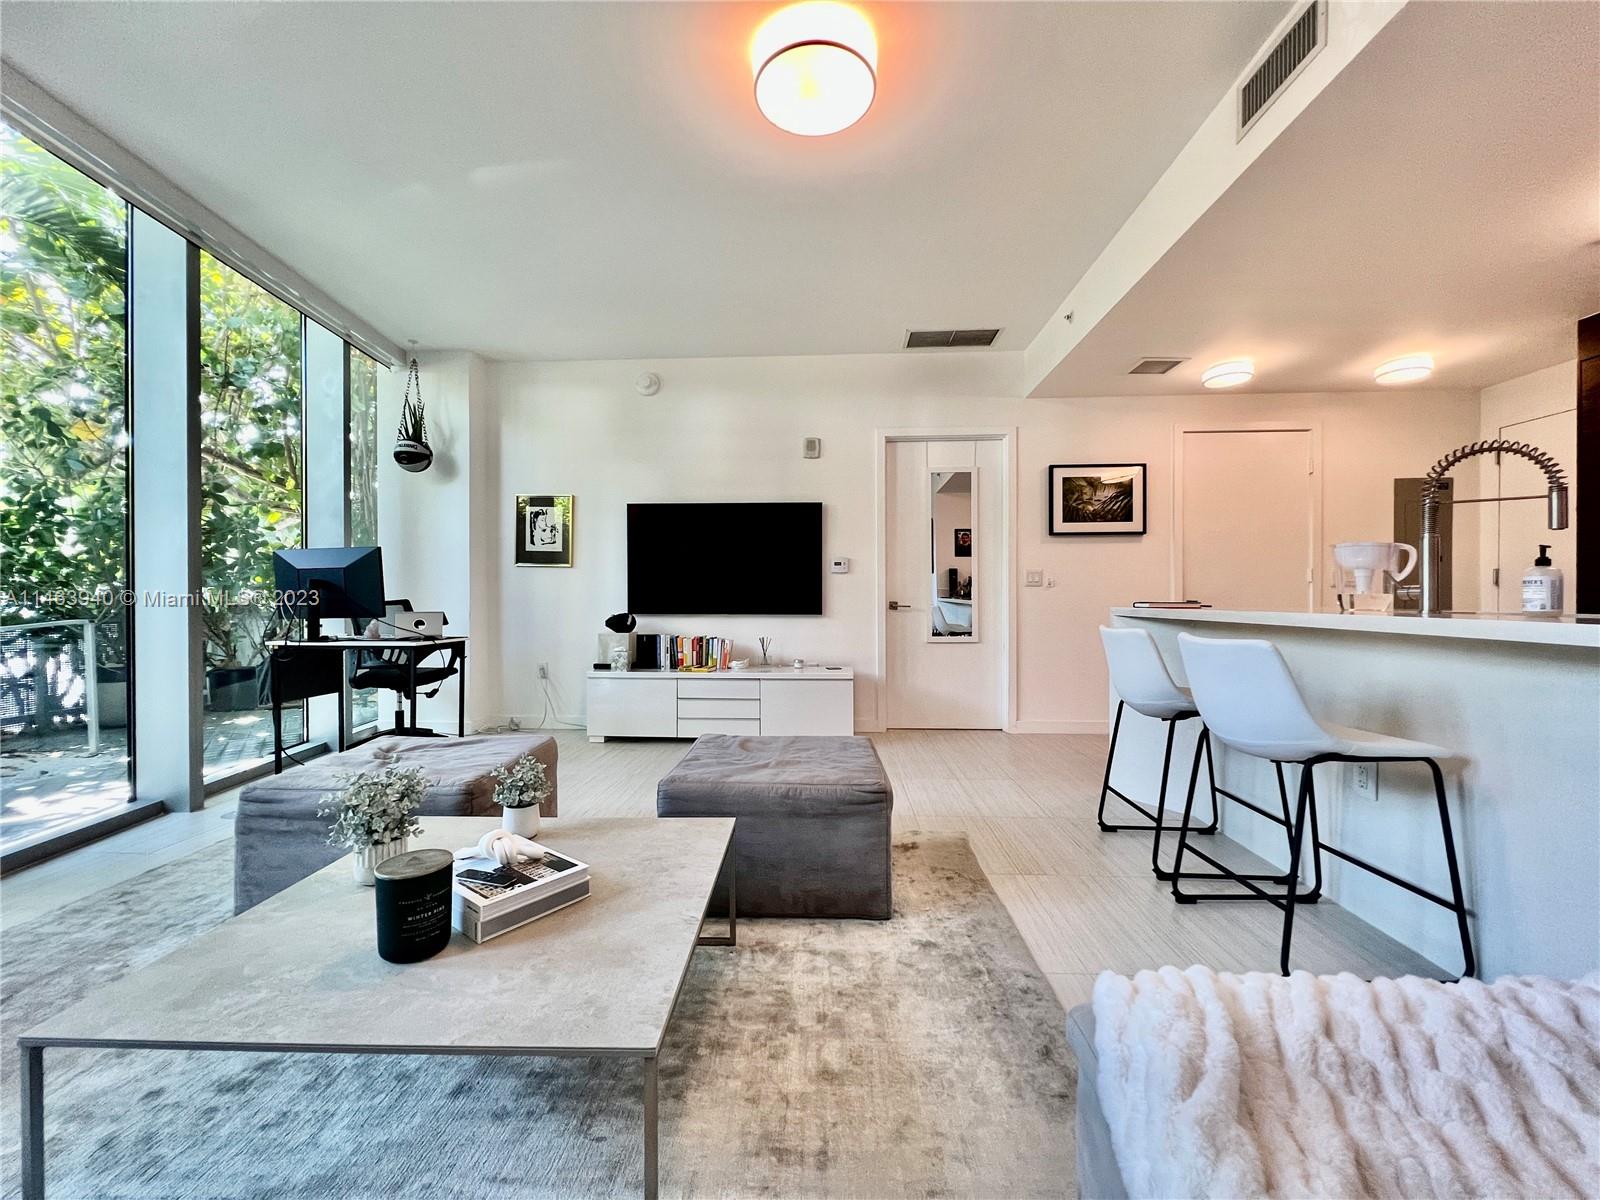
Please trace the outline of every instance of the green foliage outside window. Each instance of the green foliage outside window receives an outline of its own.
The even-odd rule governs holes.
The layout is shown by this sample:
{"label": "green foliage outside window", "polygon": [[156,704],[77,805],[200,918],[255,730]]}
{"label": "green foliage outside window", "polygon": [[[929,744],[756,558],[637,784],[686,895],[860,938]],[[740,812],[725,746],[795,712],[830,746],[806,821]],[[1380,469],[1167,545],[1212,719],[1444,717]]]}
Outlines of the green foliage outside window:
{"label": "green foliage outside window", "polygon": [[249,666],[260,661],[271,614],[272,551],[302,544],[303,470],[300,373],[302,322],[300,313],[211,256],[202,254],[200,267],[201,331],[202,576],[206,590],[204,614],[207,666]]}
{"label": "green foliage outside window", "polygon": [[[121,660],[128,484],[126,369],[127,204],[15,131],[0,125],[0,566],[3,570],[0,619],[7,623],[92,616],[101,622],[102,663]],[[272,591],[271,551],[302,543],[301,314],[209,255],[201,255],[202,572],[207,665],[251,664],[259,660],[269,606],[251,593]]]}
{"label": "green foliage outside window", "polygon": [[121,589],[127,584],[125,558],[128,473],[125,383],[127,205],[113,194],[5,126],[0,126],[0,565],[4,586],[0,615],[4,623],[90,617],[98,621],[101,662],[117,662],[123,657]]}

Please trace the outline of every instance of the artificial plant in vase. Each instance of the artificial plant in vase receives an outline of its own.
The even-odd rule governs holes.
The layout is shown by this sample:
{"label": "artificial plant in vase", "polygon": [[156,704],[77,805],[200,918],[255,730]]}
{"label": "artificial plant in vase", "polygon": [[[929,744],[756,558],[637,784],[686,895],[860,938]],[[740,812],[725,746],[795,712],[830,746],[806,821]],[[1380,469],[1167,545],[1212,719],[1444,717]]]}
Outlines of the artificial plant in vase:
{"label": "artificial plant in vase", "polygon": [[352,850],[352,869],[356,883],[371,887],[375,881],[373,870],[379,863],[406,851],[409,838],[423,832],[414,816],[425,796],[430,781],[419,769],[391,767],[379,772],[348,776],[341,790],[329,795],[317,815],[333,818],[327,843]]}
{"label": "artificial plant in vase", "polygon": [[515,835],[530,838],[537,836],[540,825],[540,807],[549,796],[551,790],[543,763],[531,755],[526,755],[509,766],[497,769],[492,776],[496,783],[493,798],[503,809],[502,827]]}

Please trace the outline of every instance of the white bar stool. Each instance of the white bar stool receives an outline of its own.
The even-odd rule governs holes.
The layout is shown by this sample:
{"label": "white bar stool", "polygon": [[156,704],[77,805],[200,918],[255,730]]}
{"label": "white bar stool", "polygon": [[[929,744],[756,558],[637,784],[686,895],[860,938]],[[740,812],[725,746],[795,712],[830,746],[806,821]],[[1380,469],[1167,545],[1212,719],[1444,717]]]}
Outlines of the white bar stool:
{"label": "white bar stool", "polygon": [[[1162,834],[1173,827],[1165,825],[1165,800],[1177,724],[1200,715],[1190,692],[1174,682],[1153,639],[1145,629],[1099,627],[1113,688],[1119,697],[1096,819],[1101,832],[1153,831],[1151,862],[1153,873],[1161,880],[1173,880],[1175,867],[1169,870],[1160,864]],[[1157,804],[1154,813],[1110,785],[1124,707],[1166,723],[1165,746]],[[1208,774],[1211,784],[1211,817],[1208,825],[1188,830],[1195,833],[1214,834],[1218,827],[1218,795],[1207,742],[1202,735],[1197,741],[1189,797],[1191,801],[1202,749],[1206,752]],[[1108,824],[1105,813],[1107,795],[1114,796],[1146,818],[1146,824]],[[1192,872],[1187,878],[1223,878],[1210,872]],[[1285,875],[1248,877],[1284,883]],[[1287,829],[1287,804],[1285,800],[1285,825]],[[1186,811],[1185,824],[1191,819]]]}
{"label": "white bar stool", "polygon": [[[1232,749],[1273,763],[1286,804],[1283,764],[1299,763],[1301,775],[1290,838],[1289,886],[1296,887],[1308,810],[1310,815],[1312,852],[1317,861],[1316,882],[1312,894],[1276,896],[1252,889],[1284,911],[1279,970],[1287,976],[1296,902],[1312,898],[1321,888],[1320,851],[1325,851],[1451,911],[1456,917],[1464,960],[1463,976],[1474,976],[1476,967],[1439,758],[1454,757],[1450,751],[1431,744],[1320,722],[1310,711],[1277,647],[1267,640],[1206,638],[1180,633],[1178,641],[1195,702],[1206,725],[1201,737],[1208,742],[1212,734]],[[1451,889],[1447,899],[1322,841],[1317,828],[1314,767],[1327,762],[1426,762],[1432,775]],[[1240,883],[1247,880],[1186,842],[1198,768],[1198,747],[1174,864],[1174,875],[1180,872],[1185,852],[1195,853]],[[1188,902],[1216,897],[1183,895],[1176,878],[1173,882],[1174,898]]]}

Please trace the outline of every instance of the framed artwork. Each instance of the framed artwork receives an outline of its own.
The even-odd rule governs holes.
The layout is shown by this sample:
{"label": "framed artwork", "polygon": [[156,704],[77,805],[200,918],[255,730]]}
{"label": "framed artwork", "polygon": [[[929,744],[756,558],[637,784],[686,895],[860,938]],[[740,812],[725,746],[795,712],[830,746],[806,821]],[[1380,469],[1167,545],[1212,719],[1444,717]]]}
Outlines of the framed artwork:
{"label": "framed artwork", "polygon": [[972,536],[970,528],[954,528],[954,540],[953,557],[960,558],[972,558]]}
{"label": "framed artwork", "polygon": [[569,567],[573,565],[574,531],[573,523],[574,497],[570,495],[517,495],[515,505],[515,530],[514,563],[519,566]]}
{"label": "framed artwork", "polygon": [[1051,536],[1098,534],[1144,534],[1146,530],[1146,463],[1134,464],[1095,464],[1051,465],[1049,469],[1049,532]]}

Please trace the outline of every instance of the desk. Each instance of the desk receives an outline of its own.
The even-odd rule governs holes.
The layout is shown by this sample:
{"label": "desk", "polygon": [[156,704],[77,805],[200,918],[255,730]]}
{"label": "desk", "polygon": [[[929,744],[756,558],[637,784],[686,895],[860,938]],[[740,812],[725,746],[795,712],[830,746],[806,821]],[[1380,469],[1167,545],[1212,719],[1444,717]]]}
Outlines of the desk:
{"label": "desk", "polygon": [[345,656],[349,651],[398,652],[405,654],[412,699],[409,725],[393,730],[399,735],[430,736],[417,727],[415,674],[419,659],[440,650],[451,651],[451,663],[458,668],[458,737],[465,734],[466,651],[468,638],[461,636],[391,638],[331,637],[318,640],[279,639],[268,642],[274,743],[274,774],[282,771],[282,704],[324,695],[340,695],[338,714],[338,751],[345,749],[345,712],[342,695],[349,672],[345,668]]}

